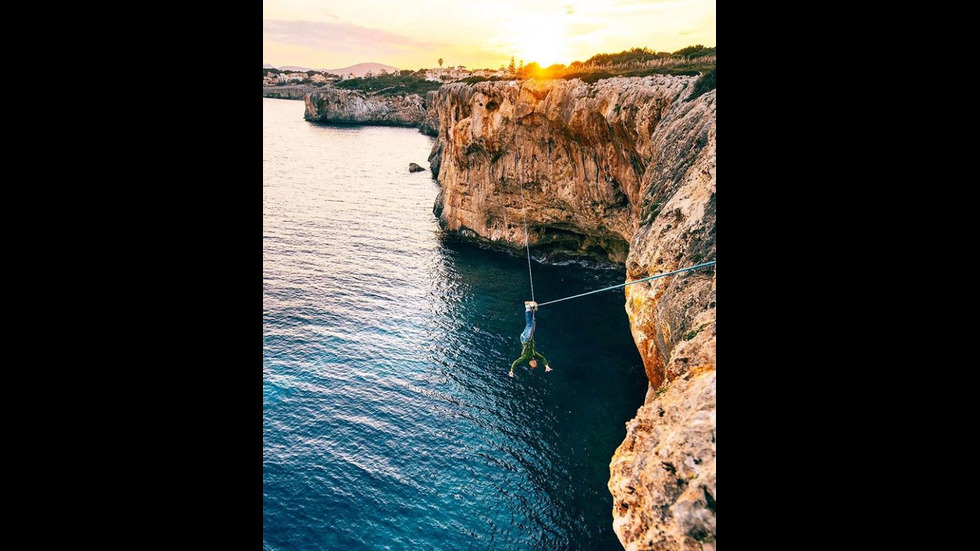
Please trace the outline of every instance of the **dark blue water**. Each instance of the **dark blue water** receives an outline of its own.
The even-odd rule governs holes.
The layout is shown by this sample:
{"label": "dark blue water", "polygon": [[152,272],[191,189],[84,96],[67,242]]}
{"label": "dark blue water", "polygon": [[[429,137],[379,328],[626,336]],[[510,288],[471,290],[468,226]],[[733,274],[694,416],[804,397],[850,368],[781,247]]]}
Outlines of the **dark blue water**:
{"label": "dark blue water", "polygon": [[[607,489],[609,459],[625,435],[624,424],[641,404],[647,386],[640,359],[631,339],[622,291],[610,291],[541,308],[535,341],[555,370],[550,373],[519,367],[513,379],[506,377],[510,362],[519,355],[524,300],[530,299],[526,259],[456,242],[441,234],[431,210],[438,188],[427,172],[409,174],[409,162],[424,164],[434,139],[410,129],[379,127],[323,127],[304,122],[301,101],[264,99],[264,260],[264,424],[263,517],[264,549],[290,550],[445,549],[622,549],[611,527],[612,501]],[[624,281],[622,272],[533,264],[536,299],[541,302]]]}

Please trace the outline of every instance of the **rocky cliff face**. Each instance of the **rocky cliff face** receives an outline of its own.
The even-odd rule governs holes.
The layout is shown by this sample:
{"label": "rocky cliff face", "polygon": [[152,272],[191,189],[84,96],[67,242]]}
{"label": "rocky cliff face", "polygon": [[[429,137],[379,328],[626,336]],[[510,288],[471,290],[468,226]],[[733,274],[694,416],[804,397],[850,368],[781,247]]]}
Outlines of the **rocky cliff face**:
{"label": "rocky cliff face", "polygon": [[[422,122],[419,127],[421,133],[431,136],[437,136],[439,127],[438,110],[428,108]],[[437,96],[437,91],[433,91],[427,92],[425,101],[426,106],[433,106]],[[436,172],[432,175],[435,176]]]}
{"label": "rocky cliff face", "polygon": [[[521,204],[525,205],[532,255],[543,261],[568,256],[600,258],[626,265],[627,281],[715,259],[715,90],[689,100],[695,77],[654,76],[639,78],[611,78],[589,85],[577,80],[491,82],[444,85],[432,95],[428,108],[438,116],[437,140],[428,161],[443,187],[433,209],[444,229],[503,247],[520,248],[524,242]],[[713,549],[715,540],[714,401],[715,377],[715,275],[713,267],[625,287],[626,309],[651,387],[645,402],[628,426],[628,435],[612,459],[609,487],[614,499],[613,526],[626,549]]]}
{"label": "rocky cliff face", "polygon": [[304,96],[305,108],[304,119],[308,121],[341,124],[404,126],[420,127],[426,114],[426,104],[422,97],[417,94],[388,96],[368,95],[360,91],[339,89],[331,87],[325,87]]}
{"label": "rocky cliff face", "polygon": [[263,97],[283,99],[303,100],[304,96],[309,93],[319,89],[310,85],[288,85],[286,86],[263,86]]}
{"label": "rocky cliff face", "polygon": [[691,369],[673,381],[666,391],[651,388],[645,403],[627,425],[627,436],[617,450],[610,464],[611,477],[608,486],[613,496],[613,527],[627,551],[691,549],[714,549],[716,542],[715,396],[716,382],[715,369]]}

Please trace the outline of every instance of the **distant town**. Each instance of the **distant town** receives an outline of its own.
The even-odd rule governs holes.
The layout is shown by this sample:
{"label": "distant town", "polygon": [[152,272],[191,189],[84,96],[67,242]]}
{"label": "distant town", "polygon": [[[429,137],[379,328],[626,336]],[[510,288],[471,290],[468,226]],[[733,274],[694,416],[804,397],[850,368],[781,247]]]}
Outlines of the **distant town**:
{"label": "distant town", "polygon": [[374,63],[359,64],[341,69],[319,70],[296,67],[277,68],[269,66],[263,67],[263,85],[267,87],[305,85],[319,87],[329,84],[374,93],[424,93],[447,83],[462,81],[472,83],[487,80],[577,78],[589,83],[616,76],[633,76],[638,77],[659,74],[699,76],[705,86],[713,89],[715,85],[716,48],[697,44],[673,52],[657,51],[646,48],[634,48],[611,54],[596,54],[584,62],[574,61],[568,65],[560,64],[542,67],[536,61],[525,65],[523,60],[515,60],[513,56],[508,65],[502,65],[497,69],[469,69],[462,65],[443,67],[444,59],[438,59],[438,67],[409,70],[400,70],[395,67]]}
{"label": "distant town", "polygon": [[[491,78],[495,77],[503,79],[516,77],[517,72],[502,66],[499,70],[486,69],[470,70],[463,66],[450,66],[427,69],[392,71],[381,69],[377,71],[367,71],[362,78],[371,78],[390,75],[409,76],[420,78],[430,82],[445,83],[454,82],[473,77]],[[263,86],[281,86],[293,84],[308,84],[316,86],[321,86],[330,83],[359,78],[352,72],[340,74],[311,70],[305,72],[293,71],[284,71],[274,68],[264,68],[263,73]]]}

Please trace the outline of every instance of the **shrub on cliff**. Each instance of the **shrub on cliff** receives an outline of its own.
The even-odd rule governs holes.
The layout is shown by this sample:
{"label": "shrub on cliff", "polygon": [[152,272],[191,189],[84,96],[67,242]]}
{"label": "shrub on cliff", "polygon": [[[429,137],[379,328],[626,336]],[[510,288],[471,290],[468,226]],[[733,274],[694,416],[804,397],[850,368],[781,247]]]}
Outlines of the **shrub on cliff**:
{"label": "shrub on cliff", "polygon": [[567,73],[560,78],[567,80],[577,78],[581,79],[583,82],[591,84],[603,79],[611,78],[618,75],[603,71],[585,71],[583,72],[577,72]]}
{"label": "shrub on cliff", "polygon": [[500,77],[495,76],[489,77],[476,76],[472,76],[461,80],[460,82],[471,84],[482,82],[494,82],[503,80],[507,80]]}
{"label": "shrub on cliff", "polygon": [[715,82],[716,76],[715,78],[716,69],[712,67],[712,69],[703,74],[696,82],[692,94],[687,100],[692,100],[702,95],[707,92],[716,88]]}
{"label": "shrub on cliff", "polygon": [[610,70],[591,70],[566,72],[562,74],[558,78],[569,80],[577,78],[587,83],[594,83],[600,80],[619,76],[628,77],[640,77],[661,74],[666,75],[689,76],[697,76],[706,70],[706,66],[699,66],[688,64],[682,64],[682,65],[659,67],[627,71],[623,70],[618,71],[614,69]]}
{"label": "shrub on cliff", "polygon": [[640,63],[669,56],[672,54],[665,52],[656,52],[644,47],[645,48],[635,48],[614,54],[597,54],[588,59],[585,64],[591,66],[604,66],[625,65],[631,63]]}
{"label": "shrub on cliff", "polygon": [[689,59],[693,59],[701,57],[713,56],[716,55],[716,47],[706,47],[698,43],[697,45],[685,47],[677,51],[672,54],[673,57],[683,57]]}
{"label": "shrub on cliff", "polygon": [[385,74],[370,78],[355,78],[338,82],[334,85],[338,88],[364,91],[370,94],[375,94],[385,96],[400,94],[418,94],[423,95],[429,91],[437,89],[442,85],[438,82],[428,81],[413,75],[393,74]]}
{"label": "shrub on cliff", "polygon": [[[527,68],[518,75],[522,78],[553,78],[570,79],[577,78],[589,83],[615,76],[638,77],[661,74],[670,75],[695,76],[714,69],[716,65],[716,48],[698,44],[683,48],[674,52],[659,52],[644,48],[635,48],[615,54],[595,54],[584,63],[577,61],[573,62],[567,67],[556,65],[543,69],[538,68],[534,75]],[[528,67],[537,66],[533,62]]]}

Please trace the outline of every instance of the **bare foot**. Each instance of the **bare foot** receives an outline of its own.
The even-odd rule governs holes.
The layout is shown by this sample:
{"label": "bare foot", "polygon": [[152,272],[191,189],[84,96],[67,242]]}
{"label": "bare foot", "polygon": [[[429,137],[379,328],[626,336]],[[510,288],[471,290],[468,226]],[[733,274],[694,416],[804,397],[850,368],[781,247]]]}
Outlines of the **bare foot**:
{"label": "bare foot", "polygon": [[512,372],[513,371],[509,372],[509,377],[513,378],[514,377],[514,373]]}
{"label": "bare foot", "polygon": [[552,367],[551,369],[550,366],[546,365],[545,370],[545,372],[549,372],[552,371]]}

